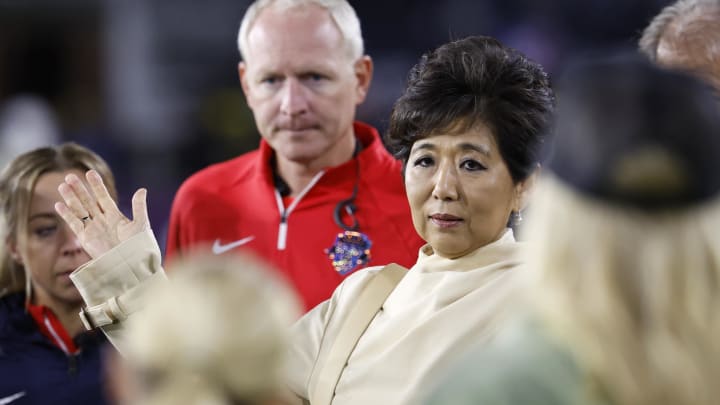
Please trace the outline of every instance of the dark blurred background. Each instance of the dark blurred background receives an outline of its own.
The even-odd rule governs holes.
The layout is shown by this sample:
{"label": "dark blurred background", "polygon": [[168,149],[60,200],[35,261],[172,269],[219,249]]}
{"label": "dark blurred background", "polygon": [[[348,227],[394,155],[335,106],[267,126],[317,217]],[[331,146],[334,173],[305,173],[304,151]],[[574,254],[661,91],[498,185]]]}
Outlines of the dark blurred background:
{"label": "dark blurred background", "polygon": [[[238,25],[249,0],[0,0],[0,165],[4,165],[19,151],[44,143],[71,140],[92,148],[109,161],[116,175],[124,211],[128,212],[129,196],[140,185],[149,188],[150,216],[162,240],[172,198],[181,181],[197,169],[255,148],[259,139],[238,83],[236,38]],[[393,101],[401,92],[407,72],[422,53],[450,39],[478,33],[494,36],[543,64],[551,75],[557,73],[570,55],[610,47],[634,47],[641,31],[655,13],[674,0],[361,0],[351,1],[361,19],[367,52],[375,59],[375,74],[368,101],[361,107],[358,118],[385,130]]]}

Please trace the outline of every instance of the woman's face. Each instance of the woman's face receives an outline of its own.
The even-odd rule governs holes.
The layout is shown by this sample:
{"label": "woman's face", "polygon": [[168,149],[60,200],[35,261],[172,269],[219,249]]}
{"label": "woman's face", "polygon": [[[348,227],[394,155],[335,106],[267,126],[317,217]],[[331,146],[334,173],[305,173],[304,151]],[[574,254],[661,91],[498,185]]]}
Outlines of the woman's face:
{"label": "woman's face", "polygon": [[30,274],[32,281],[34,303],[53,307],[57,305],[81,305],[82,301],[80,294],[71,282],[69,276],[72,271],[90,260],[89,256],[81,247],[80,243],[70,229],[56,213],[54,209],[55,202],[63,200],[56,189],[67,174],[73,173],[83,178],[82,172],[77,169],[63,172],[51,172],[41,175],[37,181],[31,197],[27,233],[11,244],[10,248],[16,261],[24,266],[26,274]]}
{"label": "woman's face", "polygon": [[487,126],[480,124],[463,133],[442,133],[414,142],[406,167],[405,183],[415,228],[422,238],[432,246],[436,254],[453,259],[465,255],[500,238],[504,232],[511,211],[521,208],[520,199],[525,183],[514,184],[512,178],[491,132]]}

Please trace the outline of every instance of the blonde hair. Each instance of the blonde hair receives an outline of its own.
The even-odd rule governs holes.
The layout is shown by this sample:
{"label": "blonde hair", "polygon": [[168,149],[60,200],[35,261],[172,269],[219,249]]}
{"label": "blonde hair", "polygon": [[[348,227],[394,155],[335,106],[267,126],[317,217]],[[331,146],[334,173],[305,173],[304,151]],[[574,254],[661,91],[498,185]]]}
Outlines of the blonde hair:
{"label": "blonde hair", "polygon": [[247,57],[249,48],[248,41],[249,33],[254,23],[262,11],[267,8],[272,7],[281,11],[297,8],[310,5],[316,5],[328,11],[331,18],[339,30],[344,39],[349,56],[355,61],[362,56],[364,51],[360,22],[355,11],[347,1],[343,0],[257,0],[248,8],[242,20],[238,33],[237,42],[241,57],[247,61]]}
{"label": "blonde hair", "polygon": [[216,404],[251,403],[277,396],[282,387],[288,328],[299,315],[297,300],[288,287],[273,275],[273,271],[255,258],[245,255],[235,257],[191,256],[175,263],[169,282],[162,285],[151,294],[152,299],[134,322],[129,324],[127,358],[131,367],[140,370],[142,375],[150,376],[148,389],[141,402],[145,404]]}
{"label": "blonde hair", "polygon": [[591,382],[589,394],[606,398],[615,405],[707,405],[716,404],[720,393],[720,301],[720,200],[716,199],[695,207],[657,212],[618,207],[577,194],[555,178],[548,176],[540,181],[530,215],[528,238],[533,241],[530,247],[528,261],[534,268],[529,274],[530,304],[552,335],[569,349]]}
{"label": "blonde hair", "polygon": [[669,40],[674,48],[683,47],[695,60],[692,62],[708,67],[720,59],[720,30],[718,26],[718,17],[720,17],[720,0],[679,0],[663,9],[650,23],[643,32],[639,42],[640,51],[656,63],[658,59],[658,49],[663,39]]}
{"label": "blonde hair", "polygon": [[41,175],[51,172],[59,172],[76,169],[84,172],[91,169],[98,171],[105,183],[112,197],[116,200],[116,193],[113,175],[107,163],[98,155],[86,148],[74,143],[65,143],[60,145],[39,148],[25,153],[18,156],[7,165],[0,174],[0,242],[0,296],[8,293],[23,290],[26,281],[23,267],[12,258],[7,248],[7,242],[22,240],[27,233],[27,223],[29,219],[29,208],[36,182]]}

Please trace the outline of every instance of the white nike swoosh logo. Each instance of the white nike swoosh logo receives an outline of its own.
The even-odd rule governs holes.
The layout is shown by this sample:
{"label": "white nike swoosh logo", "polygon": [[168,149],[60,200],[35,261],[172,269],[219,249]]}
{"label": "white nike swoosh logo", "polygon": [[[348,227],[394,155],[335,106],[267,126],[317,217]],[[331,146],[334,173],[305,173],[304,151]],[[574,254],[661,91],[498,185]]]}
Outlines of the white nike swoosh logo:
{"label": "white nike swoosh logo", "polygon": [[213,244],[212,248],[212,252],[217,255],[222,254],[237,247],[241,246],[251,241],[256,237],[250,236],[239,240],[225,244],[220,244],[220,239],[216,239]]}
{"label": "white nike swoosh logo", "polygon": [[14,394],[6,397],[0,398],[0,405],[3,405],[8,404],[26,395],[27,394],[23,391]]}

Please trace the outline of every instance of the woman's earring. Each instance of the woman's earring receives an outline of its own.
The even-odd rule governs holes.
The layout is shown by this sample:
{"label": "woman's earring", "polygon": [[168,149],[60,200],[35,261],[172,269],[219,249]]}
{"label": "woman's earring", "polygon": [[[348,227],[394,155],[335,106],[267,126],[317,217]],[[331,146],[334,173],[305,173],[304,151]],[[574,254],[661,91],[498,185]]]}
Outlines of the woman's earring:
{"label": "woman's earring", "polygon": [[516,210],[518,211],[513,211],[513,226],[516,226],[523,222],[522,212],[521,210]]}
{"label": "woman's earring", "polygon": [[32,286],[30,275],[25,272],[25,284],[26,302],[26,306],[31,302]]}

